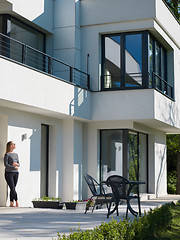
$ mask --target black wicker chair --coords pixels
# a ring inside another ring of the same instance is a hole
[[[126,200],[127,205],[126,214],[126,219],[128,215],[128,210],[135,216],[139,215],[138,214],[135,210],[133,210],[130,204],[130,201],[135,198],[138,199],[138,203],[139,213],[140,216],[141,215],[140,202],[139,194],[135,195],[130,195],[131,191],[135,185],[130,182],[125,178],[121,176],[115,175],[109,176],[106,182],[107,186],[111,187],[113,195],[114,195],[111,200],[110,205],[109,203],[107,218],[116,210],[118,216],[118,206],[120,202],[121,204],[121,200]],[[110,211],[112,202],[116,202],[114,203],[116,204],[113,210],[111,210]]]
[[[113,194],[112,193],[106,194],[104,189],[103,185],[97,182],[94,178],[87,174],[85,174],[84,177],[92,194],[92,195],[87,204],[86,203],[85,215],[90,206],[91,202],[92,199],[95,198],[95,201],[92,209],[92,213],[94,210],[96,205],[99,205],[106,204],[108,210],[108,203],[110,203],[113,196]]]

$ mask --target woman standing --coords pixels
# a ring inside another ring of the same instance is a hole
[[[18,199],[17,194],[15,189],[18,179],[19,174],[18,170],[19,166],[19,159],[17,153],[15,153],[13,152],[15,148],[15,143],[14,143],[11,141],[7,143],[6,148],[6,152],[4,156],[5,174],[5,178],[8,185],[10,189],[10,207],[16,207],[20,206],[18,204]],[[14,206],[14,200],[16,201],[16,205]]]

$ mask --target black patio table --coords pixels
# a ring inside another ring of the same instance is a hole
[[[131,206],[130,201],[131,200],[136,198],[138,200],[139,216],[141,216],[140,198],[139,189],[139,185],[144,184],[146,184],[146,182],[142,181],[129,181],[126,179],[120,176],[116,175],[112,175],[105,181],[101,181],[101,184],[105,184],[109,187],[111,187],[113,195],[112,200],[111,202],[113,202],[114,200],[115,204],[114,209],[110,211],[111,205],[111,203],[109,205],[107,217],[117,210],[117,216],[119,215],[118,212],[118,206],[122,199],[127,201],[127,202],[126,219],[128,214],[128,209],[132,215],[137,216],[138,216],[138,212],[134,210]],[[135,186],[137,190],[136,195],[131,195],[131,191]],[[127,185],[129,185],[128,190],[125,189],[127,189]]]

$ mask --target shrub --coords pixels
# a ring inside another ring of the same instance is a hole
[[[172,213],[171,206],[175,204],[174,203],[166,204],[161,206],[160,208],[156,208],[146,213],[141,217],[137,218],[132,221],[125,219],[119,222],[112,220],[108,223],[103,223],[99,226],[91,230],[87,230],[83,231],[79,229],[73,232],[67,236],[63,235],[61,236],[58,232],[58,240],[66,240],[64,239],[73,240],[77,240],[75,239],[82,240],[95,240],[93,239],[100,240],[145,240],[152,239],[158,236],[159,233],[166,230],[171,227],[172,219]]]
[[[168,173],[167,180],[167,188],[168,194],[176,194],[176,189],[177,175],[176,171],[172,171]]]

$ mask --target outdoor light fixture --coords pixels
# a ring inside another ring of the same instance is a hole
[[[27,134],[23,134],[22,137],[22,141],[26,140],[27,138]]]

